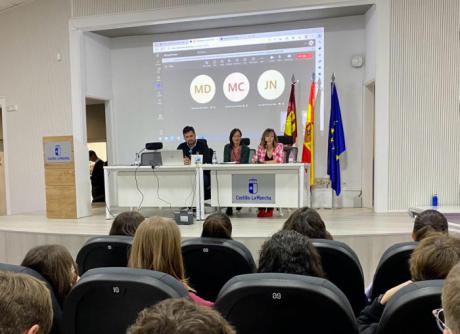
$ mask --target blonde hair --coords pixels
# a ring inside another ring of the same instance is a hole
[[[266,148],[266,146],[265,137],[272,133],[273,133],[274,137],[273,147],[276,147],[278,143],[278,138],[274,129],[270,128],[266,128],[263,133],[261,138],[260,145],[261,146],[265,148]]]
[[[129,267],[153,270],[166,273],[181,281],[189,288],[186,280],[181,249],[181,237],[179,229],[172,219],[156,216],[146,219],[140,224],[134,236],[133,244],[131,250],[129,262]]]
[[[448,275],[445,281],[442,293],[442,307],[443,305],[447,325],[451,330],[455,334],[460,334],[460,264],[456,264],[452,269]]]

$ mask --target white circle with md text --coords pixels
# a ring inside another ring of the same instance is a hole
[[[268,100],[272,100],[276,99],[280,97],[284,91],[285,87],[285,80],[283,76],[279,71],[275,70],[267,70],[261,74],[258,80],[257,87],[259,93],[264,99]]]
[[[235,102],[239,102],[245,99],[249,92],[250,84],[248,79],[243,73],[235,72],[228,75],[225,79],[223,85],[223,91],[228,100]]]
[[[193,100],[200,104],[204,104],[210,102],[213,98],[215,94],[216,90],[215,82],[210,76],[206,75],[199,75],[193,79],[190,85],[190,93]]]

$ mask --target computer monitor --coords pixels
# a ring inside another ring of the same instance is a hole
[[[161,153],[157,151],[153,151],[155,152],[143,152],[141,156],[140,166],[161,166],[162,164],[162,160]]]

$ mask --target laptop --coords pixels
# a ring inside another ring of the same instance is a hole
[[[154,152],[146,152],[142,153],[141,158],[140,165],[143,166],[161,166],[162,162],[162,160],[160,152],[156,151],[152,151]]]
[[[161,158],[162,166],[180,166],[184,165],[183,157],[183,153],[182,150],[162,150],[164,151],[160,151],[161,155]]]

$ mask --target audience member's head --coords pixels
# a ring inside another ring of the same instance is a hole
[[[441,213],[435,210],[430,209],[424,211],[417,215],[415,219],[413,228],[412,237],[414,241],[420,241],[424,238],[431,233],[435,232],[448,233],[448,223],[446,217]]]
[[[155,216],[144,220],[139,226],[135,234],[131,250],[129,262],[129,267],[153,270],[167,273],[186,284],[185,273],[181,250],[181,237],[179,229],[175,222],[171,219]]]
[[[201,237],[207,237],[218,238],[231,239],[232,230],[232,226],[230,218],[226,214],[220,213],[213,213],[208,216],[204,221],[202,233]]]
[[[134,236],[137,229],[140,224],[145,218],[143,215],[138,212],[134,211],[129,211],[127,212],[123,212],[118,215],[113,222],[110,230],[109,235],[119,235]]]
[[[445,281],[442,293],[442,306],[444,310],[445,322],[450,331],[444,331],[445,334],[451,333],[452,334],[460,334],[460,264],[456,264],[449,273]]]
[[[21,265],[32,269],[40,273],[51,285],[61,306],[65,298],[77,281],[78,277],[78,268],[69,251],[64,247],[60,245],[45,245],[35,247],[29,250],[22,262]]]
[[[332,236],[327,230],[324,222],[318,212],[311,208],[306,207],[295,210],[286,221],[283,226],[282,230],[293,230],[309,238],[326,239],[332,240]]]
[[[46,286],[38,280],[28,275],[15,273],[4,272],[0,271],[0,333],[5,334],[46,334],[50,332],[52,324],[53,314],[50,293]]]
[[[237,334],[223,317],[216,311],[208,307],[204,307],[185,299],[167,299],[140,312],[136,321],[128,330],[127,334],[223,334]]]
[[[287,230],[283,230],[276,233],[268,240],[263,243],[260,253],[258,273],[286,273],[313,276],[320,277],[324,277],[324,273],[322,268],[321,259],[319,254],[308,238],[294,231]]]
[[[460,260],[460,239],[441,233],[434,233],[423,239],[417,246],[413,252],[410,259],[410,269],[412,280],[415,281],[439,279],[444,279],[447,275],[453,266],[457,264]]]

